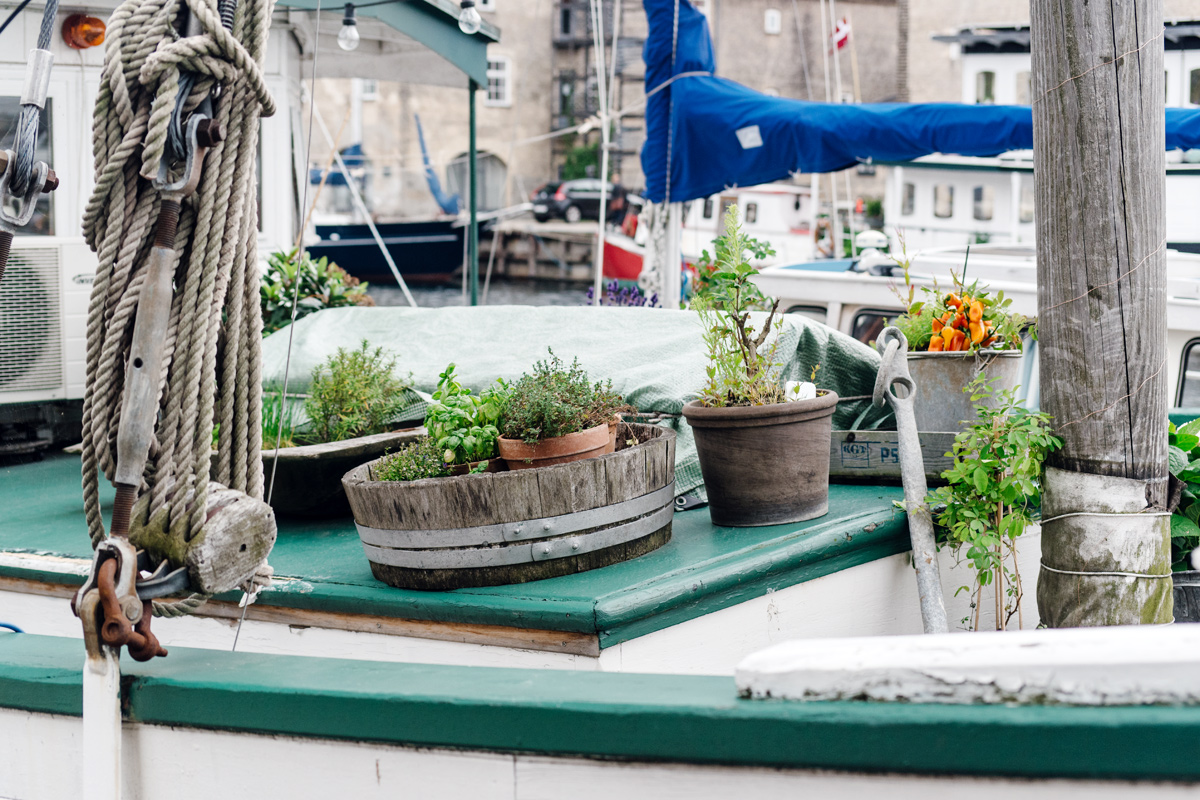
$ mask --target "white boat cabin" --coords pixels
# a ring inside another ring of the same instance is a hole
[[[885,197],[886,233],[891,237],[893,253],[902,245],[909,253],[928,248],[980,243],[1031,243],[1035,240],[1033,164],[1031,150],[1010,152],[993,159],[937,155],[893,166],[889,173]],[[1029,105],[1031,101],[1031,62],[1028,26],[968,28],[954,34],[934,37],[956,51],[962,62],[962,103],[974,104]],[[1166,225],[1168,248],[1200,253],[1200,228],[1194,223],[1200,216],[1200,150],[1167,152]],[[1165,27],[1165,106],[1192,108],[1200,106],[1200,21],[1170,21]]]
[[[748,187],[726,189],[707,198],[686,204],[681,236],[681,250],[686,260],[693,262],[706,250],[712,253],[713,239],[722,234],[726,212],[731,205],[738,205],[740,220],[746,233],[750,236],[769,243],[776,253],[769,263],[793,263],[814,258],[814,234],[816,211],[810,187],[783,183],[775,183]]]

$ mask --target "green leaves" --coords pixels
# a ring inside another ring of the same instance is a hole
[[[1048,453],[1061,447],[1061,441],[1052,434],[1049,415],[1029,411],[1017,405],[1012,391],[1002,393],[994,407],[986,403],[992,396],[992,386],[982,377],[963,389],[975,400],[985,401],[975,406],[979,421],[964,428],[956,437],[951,453],[953,465],[941,475],[948,483],[930,494],[928,501],[932,507],[941,509],[935,516],[947,543],[964,553],[976,570],[977,586],[993,585],[1001,573],[1009,577],[1004,548],[1012,549],[1012,544],[1025,530],[1040,499],[1039,482],[1044,461]],[[1008,585],[1013,587],[1014,581],[1010,575]],[[1019,595],[1009,594],[1014,601]]]
[[[550,360],[537,362],[532,372],[524,375],[511,387],[507,386],[498,425],[506,438],[520,438],[530,445],[542,440],[581,431],[606,423],[622,410],[631,409],[620,395],[612,389],[611,382],[591,382],[576,360],[568,367],[550,350]]]
[[[1179,505],[1171,517],[1172,567],[1173,571],[1182,571],[1190,569],[1188,558],[1192,550],[1200,546],[1200,492],[1200,417],[1177,427],[1168,422],[1168,465],[1170,473],[1184,484]]]
[[[375,304],[367,293],[368,284],[362,283],[325,258],[313,261],[306,252],[299,253],[294,249],[288,253],[276,252],[268,256],[267,269],[261,278],[260,291],[264,336],[282,328],[291,323],[293,296],[297,296],[296,305],[296,320],[322,309],[352,305],[371,306]]]
[[[388,455],[374,467],[374,478],[381,481],[407,481],[446,476],[451,472],[444,462],[437,445],[430,437],[425,437],[415,442],[405,445],[396,453]]]
[[[496,455],[496,440],[500,434],[495,424],[499,416],[504,397],[504,385],[502,381],[479,396],[472,395],[470,389],[463,386],[455,379],[455,364],[451,363],[439,376],[439,385],[432,395],[434,402],[427,411],[425,425],[438,447],[444,450],[443,456],[447,464],[463,464],[490,459]]]
[[[330,442],[383,432],[405,403],[405,390],[409,388],[409,382],[394,375],[396,359],[387,355],[381,346],[373,349],[365,339],[358,350],[340,349],[314,371],[309,396],[304,405],[312,425],[311,438],[318,442]]]

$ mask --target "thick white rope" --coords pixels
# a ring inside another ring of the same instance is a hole
[[[223,29],[215,0],[186,0],[186,5],[200,25],[200,35],[182,38],[175,31],[185,0],[125,0],[109,19],[104,68],[94,116],[95,189],[84,217],[84,235],[100,260],[89,306],[83,432],[83,489],[86,515],[93,546],[106,536],[99,501],[99,471],[111,479],[116,463],[116,442],[125,372],[134,319],[160,201],[151,182],[164,155],[169,124],[183,70],[197,75],[184,109],[191,112],[219,84],[212,117],[223,124],[228,138],[208,151],[199,188],[183,205],[175,244],[179,257],[165,353],[158,422],[141,490],[150,494],[149,519],[164,519],[172,536],[186,543],[204,525],[214,426],[219,423],[219,443],[212,480],[262,499],[260,358],[261,322],[256,246],[257,236],[256,158],[259,118],[275,111],[260,72],[272,8],[272,0],[240,0],[231,31]],[[155,603],[155,612],[173,615],[194,611],[202,600],[196,594],[179,603]]]

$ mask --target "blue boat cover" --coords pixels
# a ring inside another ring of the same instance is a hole
[[[361,143],[347,146],[339,151],[346,168],[350,170],[364,166],[367,160]],[[339,166],[334,164],[331,169],[325,183],[330,186],[348,186],[346,177]],[[310,168],[309,179],[312,185],[320,184],[324,171],[319,168]]]
[[[647,137],[641,155],[648,200],[681,202],[709,196],[731,186],[747,186],[784,179],[795,173],[823,173],[845,169],[865,160],[904,161],[935,153],[985,157],[1033,147],[1031,107],[948,104],[827,104],[767,96],[714,74],[716,65],[706,17],[685,0],[645,0],[650,32],[644,47]],[[1200,147],[1200,109],[1172,109],[1166,111],[1166,149]],[[679,14],[677,36],[674,15],[677,6]]]

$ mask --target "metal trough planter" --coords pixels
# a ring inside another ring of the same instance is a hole
[[[522,470],[404,482],[374,481],[375,460],[349,471],[342,481],[374,577],[397,588],[441,590],[527,582],[579,572],[631,559],[656,549],[669,541],[674,507],[675,432],[659,426],[621,423],[616,452],[576,462]]]

